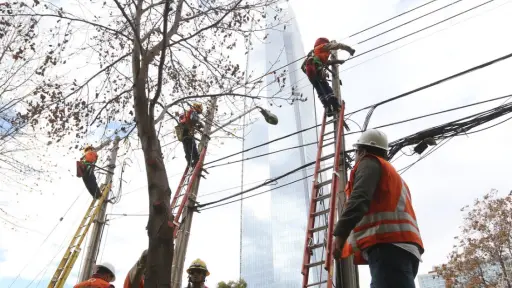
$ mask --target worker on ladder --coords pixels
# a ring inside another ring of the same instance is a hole
[[[354,265],[369,265],[372,281],[371,286],[377,288],[415,288],[414,282],[424,249],[411,199],[411,195],[408,186],[387,159],[388,141],[386,135],[380,131],[374,129],[363,132],[355,146],[356,151],[356,163],[351,172],[350,177],[345,189],[345,193],[348,200],[334,230],[335,242],[334,257],[346,258],[354,254]]]
[[[301,67],[302,71],[306,74],[309,80],[317,93],[319,99],[324,107],[327,111],[327,116],[332,118],[334,112],[338,112],[341,106],[337,97],[334,95],[333,90],[327,81],[326,66],[333,64],[342,64],[344,60],[338,60],[330,61],[329,58],[332,50],[346,50],[352,57],[356,51],[349,46],[341,43],[337,43],[333,40],[331,43],[327,38],[321,37],[316,40],[313,50],[309,52]]]
[[[99,265],[96,265],[96,269],[95,273],[91,277],[91,278],[85,281],[79,283],[74,286],[74,288],[114,288],[114,285],[110,284],[110,283],[115,281],[116,277],[115,276],[115,269],[113,265],[109,263],[105,262]]]
[[[206,282],[206,277],[210,275],[210,273],[207,268],[206,263],[200,259],[195,259],[197,260],[194,260],[186,271],[188,274],[188,280],[189,282],[186,288],[209,288],[203,284]]]
[[[147,250],[144,250],[142,254],[137,261],[132,267],[129,271],[125,279],[124,283],[123,288],[144,288],[144,280],[146,268],[147,258]]]
[[[88,191],[95,199],[99,199],[102,195],[102,191],[104,187],[103,183],[101,187],[98,187],[97,181],[94,172],[95,165],[98,159],[98,155],[93,146],[89,145],[84,148],[83,155],[77,163],[77,177],[81,177]]]
[[[203,107],[201,103],[194,103],[191,108],[179,116],[179,124],[175,127],[178,140],[182,142],[188,166],[195,167],[199,159],[199,154],[194,136],[195,129],[204,127],[199,118],[199,114],[202,114],[203,110]]]

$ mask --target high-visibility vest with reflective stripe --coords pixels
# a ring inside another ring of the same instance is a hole
[[[407,243],[416,244],[423,254],[423,244],[412,204],[410,192],[407,185],[389,162],[381,158],[374,155],[368,155],[364,157],[372,157],[379,160],[381,167],[381,177],[375,192],[368,211],[363,218],[352,231],[346,242],[342,252],[342,259],[354,254],[354,264],[359,265],[368,263],[362,256],[361,251],[379,243]],[[348,199],[353,189],[353,183],[358,166],[360,162],[357,162],[351,172],[350,177],[345,189],[345,193]]]

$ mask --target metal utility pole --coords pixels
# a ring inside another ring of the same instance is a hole
[[[335,260],[337,262],[335,266],[336,268],[336,287],[351,288],[359,288],[357,267],[353,263],[353,256],[342,260],[341,261]],[[337,218],[339,219],[343,211],[343,207],[346,199],[345,198],[344,190],[347,179],[347,171],[345,163],[345,143],[344,134],[343,134],[340,166],[337,171],[339,176],[340,176],[337,194],[337,209],[338,213]],[[338,65],[334,64],[332,67],[332,86],[334,94],[339,100],[342,103]],[[334,135],[337,135],[338,120],[334,120]],[[337,60],[337,50],[331,52],[333,60]]]
[[[192,189],[182,215],[182,222],[179,229],[183,230],[178,235],[175,244],[175,248],[173,261],[171,285],[172,288],[181,288],[181,281],[184,268],[184,264],[191,228],[194,209],[191,209],[196,203],[200,179],[202,177],[197,177],[193,184]],[[208,143],[215,114],[216,108],[217,97],[213,97],[206,116],[205,125],[201,140],[198,146],[198,152],[200,153]]]
[[[85,281],[89,279],[93,272],[94,265],[96,264],[96,260],[99,250],[101,241],[102,233],[105,224],[106,218],[106,210],[108,203],[109,195],[107,195],[104,201],[97,217],[94,221],[94,225],[90,239],[88,245],[84,263],[80,272],[80,282]],[[113,146],[109,157],[108,172],[104,184],[107,185],[111,183],[113,177],[119,144],[120,138],[117,136],[113,142]],[[110,188],[108,192],[110,195]]]

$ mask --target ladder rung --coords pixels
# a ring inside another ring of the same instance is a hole
[[[333,168],[333,165],[330,166],[319,170],[318,173],[320,173],[324,172]]]
[[[325,181],[317,184],[316,187],[318,189],[331,183],[332,181],[332,179]]]
[[[319,201],[324,200],[330,198],[331,194],[329,194],[331,193],[320,196],[315,199],[315,201]]]
[[[306,265],[309,269],[310,268],[322,265],[322,263],[323,265],[325,261],[323,259],[322,261],[314,262],[315,263],[310,263]]]
[[[310,287],[320,285],[328,282],[326,281],[328,280],[324,280],[322,281],[310,284],[309,284],[305,287]]]
[[[329,207],[328,209],[320,211],[313,213],[313,215],[314,217],[319,216],[325,214],[326,214],[330,211]]]
[[[316,227],[310,230],[314,233],[317,232],[324,230],[325,230],[329,227],[326,225],[324,226]]]
[[[329,132],[324,133],[324,136],[329,135],[334,133],[334,130]]]
[[[321,248],[325,246],[325,243],[317,243],[319,244],[315,244],[308,247],[311,249],[311,250]]]

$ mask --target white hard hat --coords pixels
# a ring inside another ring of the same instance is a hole
[[[388,140],[386,134],[378,130],[374,129],[370,129],[363,132],[360,137],[354,145],[355,149],[356,148],[361,145],[369,146],[378,148],[386,150],[388,150]]]
[[[113,280],[111,281],[115,281],[116,276],[115,275],[115,268],[112,264],[107,262],[102,262],[104,263],[98,264],[96,265],[96,269],[100,268],[100,267],[104,268],[108,270],[112,273],[113,276]]]

